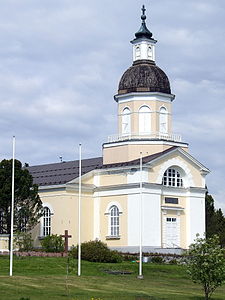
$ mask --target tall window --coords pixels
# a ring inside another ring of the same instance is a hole
[[[139,58],[140,60],[141,55],[140,46],[136,46],[135,50],[136,58],[137,60]]]
[[[51,212],[49,208],[48,207],[44,207],[43,222],[43,236],[46,236],[51,234]]]
[[[179,172],[176,170],[172,168],[170,168],[166,170],[163,177],[163,185],[168,186],[178,187],[182,187],[183,185],[183,181],[181,176]]]
[[[122,134],[125,135],[130,134],[131,130],[131,123],[130,110],[129,108],[125,108],[123,111],[122,116]]]
[[[153,58],[152,47],[150,46],[148,46],[148,58],[152,60]]]
[[[147,106],[142,106],[139,110],[139,133],[142,134],[149,134],[151,131],[151,117],[150,108]]]
[[[167,111],[165,107],[161,107],[160,109],[159,122],[159,132],[162,133],[168,133],[168,116]]]
[[[117,206],[115,205],[113,205],[110,209],[110,235],[113,236],[119,236],[119,210]]]

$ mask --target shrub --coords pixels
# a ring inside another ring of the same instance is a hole
[[[118,252],[114,250],[110,250],[105,243],[101,242],[102,241],[94,240],[96,241],[91,241],[82,243],[81,246],[81,258],[88,261],[95,262],[102,262],[115,263],[122,262],[122,257]],[[78,247],[74,247],[70,252],[70,254],[73,258],[77,258],[78,254]]]
[[[169,264],[176,265],[178,264],[178,261],[175,259],[171,259],[169,262]]]
[[[164,262],[164,259],[160,256],[153,256],[151,260],[152,263],[155,263],[160,264]]]
[[[45,237],[41,242],[42,249],[46,252],[63,252],[64,250],[64,243],[62,237],[57,235],[52,234]]]
[[[31,233],[23,232],[18,232],[15,237],[15,246],[19,248],[19,251],[29,251],[33,250],[33,240],[31,236]]]

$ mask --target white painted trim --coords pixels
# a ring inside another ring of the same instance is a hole
[[[111,201],[113,202],[108,203],[107,207],[105,211],[105,214],[108,214],[111,207],[113,206],[117,206],[119,210],[120,215],[122,213],[123,213],[122,207],[120,203],[116,201]]]
[[[51,219],[51,233],[52,231],[52,215],[54,215],[54,211],[52,205],[50,203],[46,202],[42,202],[42,204],[43,208],[47,207],[50,211]],[[43,215],[40,219],[40,225],[39,232],[39,236],[43,236],[43,225],[44,227],[43,220]]]
[[[39,186],[38,189],[39,191],[42,190],[56,189],[60,189],[64,188],[65,190],[66,186],[66,182],[65,184],[57,185],[53,185]]]
[[[157,101],[171,102],[174,100],[175,96],[176,95],[156,92],[140,92],[142,93],[137,92],[133,92],[133,93],[122,94],[118,94],[114,96],[115,101],[119,102],[117,103],[122,103],[132,101],[155,101],[159,100]]]
[[[175,207],[169,206],[161,206],[161,209],[164,210],[170,210],[179,211],[183,211],[184,209],[185,208],[179,207],[173,206]]]
[[[96,187],[99,187],[100,185],[100,177],[99,173],[95,173],[94,175],[93,182]]]
[[[163,163],[161,166],[158,177],[157,178],[156,183],[161,184],[162,182],[163,176],[165,172],[168,168],[173,168],[178,170],[183,180],[183,185],[185,188],[196,185],[194,183],[192,174],[190,170],[186,164],[181,159],[177,158],[172,158]]]
[[[157,140],[137,140],[139,141],[131,140],[127,141],[125,140],[121,142],[105,143],[103,144],[103,148],[108,148],[121,146],[126,145],[167,145],[181,147],[188,147],[188,144],[186,143],[182,143],[170,141],[159,140],[155,139]],[[168,153],[168,154],[173,152],[172,151]],[[160,157],[161,159],[161,156]]]
[[[150,163],[153,164],[159,161],[165,157],[173,153],[177,152],[184,156],[185,158],[191,161],[192,161],[192,163],[198,166],[201,171],[206,173],[206,175],[211,171],[207,168],[192,156],[186,151],[179,147],[172,150],[171,151],[161,155],[161,156],[151,161]],[[180,146],[183,147],[185,146]],[[187,143],[186,145],[188,145]]]

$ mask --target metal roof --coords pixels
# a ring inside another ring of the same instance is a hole
[[[79,160],[75,160],[77,161],[72,161],[56,163],[41,165],[26,167],[29,171],[33,178],[34,183],[40,186],[53,185],[57,185],[66,183],[78,177],[79,175]],[[96,157],[98,158],[84,159],[82,161],[82,175],[87,173],[102,166],[102,157]]]
[[[79,175],[79,160],[75,160],[77,161],[72,161],[56,163],[40,165],[27,167],[29,171],[33,178],[34,183],[40,186],[57,185],[64,184],[78,177]],[[128,162],[124,162],[108,164],[103,164],[103,160],[101,156],[96,158],[84,159],[82,161],[82,175],[83,175],[95,169],[107,169],[125,167],[131,166],[138,165],[140,160],[136,159]],[[143,164],[150,162],[159,157],[179,147],[172,147],[167,150],[143,157]]]

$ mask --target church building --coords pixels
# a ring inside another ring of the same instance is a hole
[[[172,108],[175,97],[172,93],[169,80],[165,72],[158,67],[155,60],[156,46],[157,42],[147,27],[146,22],[145,8],[142,7],[141,28],[135,33],[135,37],[131,42],[133,50],[133,64],[125,71],[120,80],[117,94],[113,97],[118,109],[118,132],[114,135],[109,137],[102,147],[102,157],[98,157],[82,160],[81,195],[81,242],[99,239],[110,247],[125,251],[138,251],[141,225],[143,251],[150,251],[154,249],[171,248],[187,249],[194,240],[197,233],[203,236],[205,229],[205,177],[210,171],[189,153],[188,144],[182,141],[181,136],[173,132],[173,124]],[[36,246],[40,245],[40,240],[50,234],[62,235],[66,229],[72,237],[69,240],[69,246],[77,245],[78,239],[79,161],[70,161],[27,167],[34,178],[34,183],[39,184],[39,193],[44,209],[44,215],[33,231]]]

